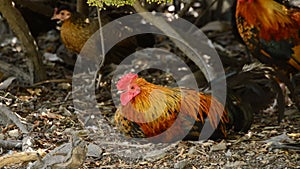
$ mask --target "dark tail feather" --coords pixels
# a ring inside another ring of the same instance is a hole
[[[234,106],[232,112],[236,113],[236,110],[240,109],[242,116],[242,120],[246,120],[251,117],[243,112],[249,110],[253,112],[257,113],[261,112],[272,105],[276,99],[277,103],[278,121],[281,121],[284,115],[285,101],[285,97],[277,79],[278,76],[275,70],[272,68],[259,63],[254,63],[243,67],[242,71],[234,75],[227,78],[227,83],[228,91],[231,91],[232,94],[228,93],[229,96],[227,97],[229,102],[234,102],[239,103],[240,101],[240,106]],[[239,120],[235,123],[241,123],[240,116],[239,118],[238,113],[233,120]],[[238,129],[243,129],[243,124],[236,124]]]
[[[249,130],[252,124],[253,120],[253,110],[249,103],[247,101],[241,100],[243,99],[232,91],[233,90],[228,89],[227,94],[226,108],[229,113],[230,122],[229,127],[234,129],[236,131],[240,131],[245,132]]]

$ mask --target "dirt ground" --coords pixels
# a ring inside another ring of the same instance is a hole
[[[107,144],[107,137],[113,134],[104,132],[94,127],[85,128],[79,118],[91,112],[87,110],[78,110],[74,105],[78,98],[72,98],[72,83],[73,69],[58,61],[50,61],[45,59],[45,65],[49,79],[55,80],[34,85],[23,84],[17,80],[4,90],[0,90],[0,102],[18,116],[29,131],[28,135],[34,140],[30,147],[34,150],[42,149],[48,153],[61,145],[71,142],[72,135],[70,131],[84,131],[84,135],[79,136],[88,143],[92,143],[99,148],[96,155],[88,155],[81,168],[176,168],[180,169],[189,168],[195,169],[202,168],[300,168],[300,112],[291,104],[286,106],[283,120],[278,124],[277,120],[278,116],[276,108],[272,107],[264,111],[255,114],[251,129],[246,133],[240,133],[230,132],[228,138],[214,141],[210,140],[201,142],[181,141],[155,151],[147,151],[141,158],[124,157],[120,156],[120,148],[125,151],[130,145],[126,142],[119,142]],[[101,128],[103,120],[108,124],[112,124],[112,117],[116,108],[111,97],[112,72],[107,71],[96,91],[97,108],[101,111],[102,118],[95,116],[96,126]],[[245,48],[235,41],[230,31],[225,31],[221,33],[211,32],[208,36],[213,38],[214,45],[220,52],[236,59],[245,60],[246,55]],[[24,64],[24,57],[19,42],[14,43],[10,42],[1,45],[1,60],[26,68]],[[25,136],[13,122],[2,118],[0,140],[21,141]],[[19,148],[9,148],[2,146],[1,151],[1,157],[23,151]],[[170,79],[158,72],[154,72],[156,83],[161,84],[168,84]],[[53,35],[41,35],[40,40],[41,49],[45,52],[51,45],[43,40]],[[2,168],[25,168],[29,165],[28,161],[6,166]],[[137,153],[131,146],[126,153],[133,154]],[[142,145],[135,145],[138,150],[143,149]],[[110,70],[114,65],[107,65],[106,70]],[[119,151],[115,151],[115,146],[119,146]],[[8,41],[14,37],[8,37]],[[146,145],[147,148],[154,145]]]

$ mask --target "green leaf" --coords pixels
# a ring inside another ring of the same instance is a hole
[[[91,6],[96,6],[100,8],[101,9],[105,8],[104,7],[104,5],[109,6],[114,6],[119,7],[121,6],[128,5],[132,6],[134,4],[136,0],[88,0],[87,3]],[[169,3],[173,1],[171,0],[145,0],[149,3],[165,3],[169,2]]]

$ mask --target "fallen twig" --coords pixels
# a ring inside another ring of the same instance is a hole
[[[36,151],[28,152],[18,152],[11,154],[0,157],[0,168],[4,167],[5,166],[9,166],[14,164],[26,162],[30,161],[34,161],[38,159],[38,153],[40,156],[44,156],[46,153],[44,151],[40,150]]]
[[[14,123],[22,132],[24,134],[28,133],[28,131],[25,125],[22,124],[22,123],[16,114],[15,114],[11,111],[5,106],[1,103],[0,104],[0,113],[3,114],[13,121]]]
[[[22,143],[21,141],[11,140],[0,140],[0,147],[1,147],[5,149],[21,149],[22,147]]]

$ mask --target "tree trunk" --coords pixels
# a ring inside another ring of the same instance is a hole
[[[148,11],[141,5],[139,1],[136,1],[133,6],[136,11],[146,20],[151,23],[156,27],[162,31],[165,35],[175,35],[175,37],[180,37],[182,36],[168,24],[163,18],[155,17],[153,15],[149,14],[149,11]],[[185,54],[185,55],[195,63],[202,65],[199,67],[205,76],[206,78],[211,77],[211,79],[218,79],[217,78],[217,72],[212,68],[206,71],[205,70],[204,68],[206,68],[204,60],[200,61],[199,62],[199,58],[196,55],[192,50],[182,43],[172,38],[169,39]],[[179,38],[183,40],[185,39],[181,38]],[[210,72],[210,75],[207,73]],[[211,80],[210,79],[206,79],[209,80]]]
[[[53,14],[53,8],[51,6],[44,4],[43,3],[38,1],[22,0],[13,0],[15,3],[23,7],[25,7],[29,9],[34,12],[35,12],[44,16],[46,16],[50,18]]]
[[[86,1],[87,0],[77,0],[77,4],[76,9],[77,7],[77,12],[81,13],[83,16],[88,17],[89,11],[88,5]]]
[[[31,81],[28,83],[32,84],[35,82],[41,81],[46,79],[46,74],[42,64],[42,58],[40,53],[39,53],[37,45],[29,30],[28,26],[21,14],[13,5],[12,0],[0,0],[0,11],[4,17],[7,21],[10,27],[22,43],[23,49],[24,49],[26,53],[29,72],[31,77]]]

